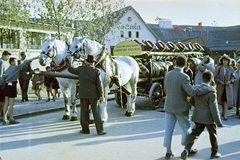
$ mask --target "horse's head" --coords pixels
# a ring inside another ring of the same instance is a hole
[[[54,58],[57,54],[57,50],[55,45],[54,44],[55,38],[49,39],[51,38],[44,38],[42,45],[42,52],[40,53],[39,62],[42,66],[45,66],[46,64],[49,60]]]
[[[75,37],[68,51],[68,53],[76,59],[84,58],[85,59],[87,57],[86,52],[85,45],[86,45],[85,43],[86,37]]]

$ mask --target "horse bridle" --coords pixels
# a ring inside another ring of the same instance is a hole
[[[57,52],[55,47],[53,44],[53,47],[47,52],[42,51],[40,54],[43,54],[49,57],[50,58],[54,58],[55,57]],[[52,51],[53,54],[52,55],[50,54]]]

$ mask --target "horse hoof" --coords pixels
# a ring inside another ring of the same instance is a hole
[[[71,117],[70,121],[77,121],[77,117]]]
[[[133,117],[135,115],[133,114],[135,113],[126,111],[125,116],[129,117]]]
[[[90,120],[89,123],[90,124],[95,124],[94,120]]]
[[[68,115],[64,115],[62,118],[62,120],[67,120],[71,117]]]

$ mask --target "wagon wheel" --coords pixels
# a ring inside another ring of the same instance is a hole
[[[153,83],[150,89],[149,94],[149,102],[152,109],[158,109],[156,108],[160,107],[161,100],[163,93],[162,87],[161,84],[157,83]]]
[[[125,105],[127,102],[127,97],[125,93],[123,91],[122,94],[122,103],[121,100],[120,92],[116,92],[118,93],[115,93],[115,99],[117,104],[121,107],[121,106],[125,106]]]

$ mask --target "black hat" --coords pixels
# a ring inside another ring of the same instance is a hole
[[[11,55],[11,53],[7,51],[5,51],[1,54],[4,55]]]
[[[96,56],[92,55],[89,54],[86,60],[88,62],[96,62],[95,57]]]

